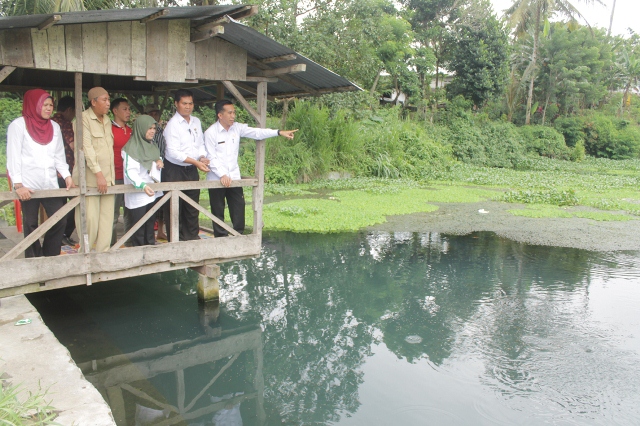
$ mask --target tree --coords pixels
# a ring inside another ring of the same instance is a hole
[[[475,9],[479,12],[471,14],[452,31],[450,44],[451,48],[450,58],[447,64],[447,68],[455,73],[453,80],[447,87],[447,95],[451,98],[460,95],[473,101],[474,105],[481,106],[490,98],[502,92],[507,77],[509,51],[507,35],[498,19],[490,11],[490,5],[485,1],[480,1],[476,4],[482,7]]]
[[[607,90],[603,73],[611,66],[611,54],[610,47],[605,38],[603,30],[590,31],[585,27],[575,26],[564,23],[555,23],[550,26],[549,36],[543,39],[540,48],[540,54],[542,61],[537,78],[539,82],[539,93],[542,99],[542,124],[545,123],[547,109],[551,103],[557,105],[557,111],[563,115],[579,108],[592,107],[602,100],[606,94]]]
[[[435,81],[436,91],[439,86],[439,78],[441,67],[446,61],[449,50],[447,42],[451,40],[447,35],[459,18],[460,7],[466,4],[471,0],[403,0],[403,4],[409,13],[412,26],[416,35],[415,44],[419,47],[430,48],[435,58]]]
[[[513,4],[506,12],[510,26],[514,27],[517,36],[526,35],[528,30],[531,29],[533,33],[533,48],[531,53],[529,90],[527,97],[527,106],[525,124],[530,124],[534,85],[536,75],[535,71],[537,66],[540,37],[544,25],[544,33],[548,33],[549,22],[549,18],[557,13],[562,14],[572,19],[578,17],[584,19],[576,7],[568,0],[515,0]],[[597,3],[601,4],[601,0],[582,0],[582,2],[589,4]]]

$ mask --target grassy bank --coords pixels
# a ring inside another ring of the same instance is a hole
[[[456,163],[439,172],[434,179],[421,181],[402,179],[360,178],[333,180],[317,180],[307,184],[285,185],[267,184],[266,189],[266,202],[264,212],[265,230],[285,230],[297,232],[346,232],[385,222],[385,216],[435,211],[439,208],[434,203],[457,203],[490,200],[515,204],[510,214],[535,218],[549,217],[564,218],[578,217],[601,221],[624,221],[640,219],[640,160],[614,160],[589,158],[579,163],[544,158],[528,161],[524,170],[485,167]],[[252,224],[251,208],[247,208],[247,223]],[[250,204],[250,191],[245,193]]]

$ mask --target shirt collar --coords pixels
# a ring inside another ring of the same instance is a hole
[[[236,123],[232,124],[232,127],[231,125],[227,131],[218,120],[215,124],[217,132],[230,132],[234,127]]]
[[[182,122],[189,124],[187,125],[191,125],[192,124],[195,117],[191,116],[190,115],[190,120],[188,123],[185,118],[178,113],[176,112],[174,116],[175,117],[176,117],[179,123],[183,123]]]

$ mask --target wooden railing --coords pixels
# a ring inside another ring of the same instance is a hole
[[[165,191],[164,196],[109,249],[110,253],[122,247],[133,234],[166,203],[170,201],[171,221],[168,225],[170,228],[171,242],[178,242],[179,217],[177,213],[180,199],[182,199],[229,232],[233,236],[241,235],[228,225],[216,217],[208,210],[195,202],[181,191],[185,190],[219,188],[224,187],[217,181],[199,181],[195,182],[177,182],[149,184],[156,191]],[[44,236],[46,232],[62,219],[73,209],[80,204],[81,197],[79,188],[73,188],[69,190],[61,189],[36,191],[31,195],[33,199],[60,197],[73,197],[60,209],[43,223],[34,231],[1,258],[0,262],[15,259],[37,240]],[[116,185],[108,187],[107,194],[139,193],[141,191],[132,185]],[[231,187],[242,187],[247,186],[256,187],[258,183],[256,178],[245,178],[231,182]],[[18,198],[14,192],[0,192],[0,207]],[[102,195],[94,188],[87,188],[86,196],[98,196]],[[86,221],[80,229],[86,229]]]

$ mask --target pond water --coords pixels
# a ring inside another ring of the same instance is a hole
[[[640,422],[640,254],[635,252],[601,253],[562,248],[530,246],[483,233],[457,237],[432,233],[372,233],[325,235],[279,233],[265,236],[260,258],[221,265],[221,304],[199,305],[195,294],[197,275],[189,270],[31,295],[30,299],[61,342],[67,346],[79,367],[110,403],[118,424],[243,425],[631,425]]]

